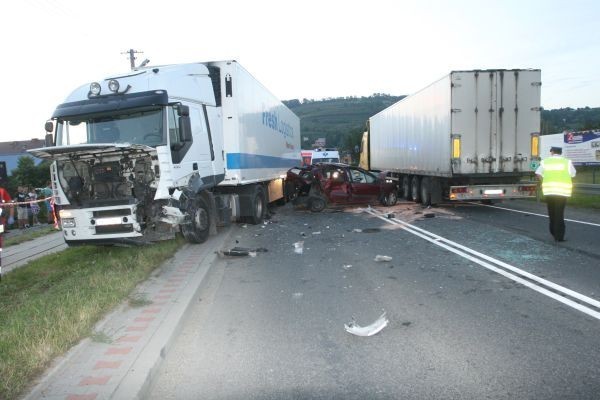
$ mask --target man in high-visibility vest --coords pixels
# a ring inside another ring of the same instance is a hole
[[[572,177],[576,176],[576,171],[570,159],[562,157],[562,148],[558,147],[551,147],[550,152],[551,156],[542,160],[539,167],[535,172],[542,181],[542,191],[545,197],[548,211],[550,233],[554,236],[555,241],[560,242],[564,241],[565,229],[564,214],[567,198],[571,196],[572,190]]]

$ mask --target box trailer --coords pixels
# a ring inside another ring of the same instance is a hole
[[[70,94],[63,104],[58,105],[47,127],[47,147],[29,151],[38,157],[55,160],[51,168],[52,187],[66,242],[70,244],[156,240],[171,236],[179,228],[189,242],[201,243],[221,225],[240,219],[256,224],[262,221],[270,201],[285,201],[285,180],[287,169],[300,163],[300,119],[235,61],[217,61],[141,68],[81,86]]]
[[[405,98],[371,117],[368,122],[368,143],[363,143],[363,148],[369,151],[363,158],[369,160],[369,169],[390,171],[392,177],[397,179],[404,198],[428,204],[439,202],[443,199],[454,200],[487,200],[511,198],[534,197],[536,193],[536,184],[526,180],[531,177],[539,159],[540,105],[541,73],[539,69],[526,69],[504,70],[487,70],[454,71],[416,93]]]

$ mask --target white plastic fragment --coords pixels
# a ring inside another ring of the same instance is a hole
[[[294,252],[297,254],[303,254],[303,241],[299,241],[299,242],[294,243],[294,248],[295,246]]]
[[[349,324],[344,325],[346,331],[357,336],[363,336],[363,337],[375,335],[388,325],[389,321],[386,316],[385,311],[376,321],[371,324],[367,326],[362,327],[356,324],[354,317]]]
[[[388,262],[392,260],[392,257],[390,256],[380,255],[376,255],[376,258],[375,256],[374,261],[379,262]]]
[[[312,235],[320,235],[321,233],[321,231],[315,231],[317,232],[312,232]]]
[[[346,270],[350,270],[348,269],[352,268],[352,265],[350,264],[346,265],[343,265],[343,268]]]
[[[360,233],[362,232],[362,229],[356,228],[351,232]]]

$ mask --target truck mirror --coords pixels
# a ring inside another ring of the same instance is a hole
[[[53,146],[53,137],[52,133],[47,133],[45,136],[45,147],[49,147]]]
[[[181,105],[180,103],[177,108],[178,116],[183,117],[189,117],[189,106]]]
[[[179,125],[180,141],[183,142],[190,142],[192,141],[192,137],[191,126],[189,115],[189,108],[188,111],[188,116],[180,116],[179,119]]]
[[[54,128],[54,125],[52,121],[47,121],[44,127],[46,132],[50,133],[53,132]]]

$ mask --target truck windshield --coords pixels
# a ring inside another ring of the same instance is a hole
[[[166,139],[163,120],[164,114],[162,109],[145,109],[143,110],[129,110],[125,113],[97,114],[72,117],[65,117],[58,120],[58,127],[56,139],[57,146],[104,143],[118,143],[141,144],[152,146],[166,144]]]

